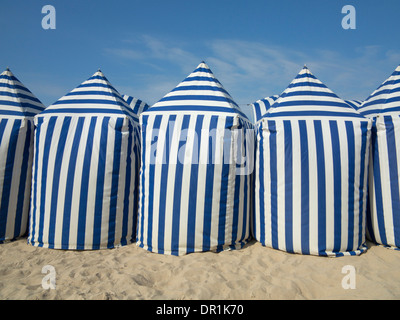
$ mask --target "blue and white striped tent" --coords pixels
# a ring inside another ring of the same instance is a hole
[[[149,107],[149,105],[141,100],[128,95],[122,95],[123,98],[127,103],[133,110],[135,114],[139,116],[142,112],[146,111]]]
[[[272,95],[274,96],[267,97],[263,99],[257,101],[250,105],[252,109],[253,113],[253,123],[255,123],[259,121],[267,112],[270,108],[275,102],[278,99],[279,95]]]
[[[108,248],[125,245],[135,240],[138,193],[138,185],[140,153],[138,118],[105,77],[99,70],[90,78],[35,117],[36,128],[35,132],[31,211],[29,227],[28,243],[36,246],[56,249],[89,250]]]
[[[140,173],[140,196],[138,220],[137,245],[150,251],[162,254],[183,255],[187,253],[241,248],[250,239],[250,230],[249,221],[252,161],[254,157],[254,147],[253,126],[203,61],[185,80],[158,102],[140,116],[142,135],[142,165]]]
[[[393,249],[400,249],[400,178],[399,174],[400,170],[400,149],[399,145],[400,137],[400,66],[398,66],[391,76],[376,90],[372,94],[363,104],[360,110],[361,114],[373,119],[374,123],[372,133],[372,148],[369,181],[369,208],[367,224],[367,237],[371,240],[377,243]]]
[[[360,110],[359,109],[361,106],[363,102],[364,101],[358,100],[346,100],[344,101],[356,110]]]
[[[8,69],[0,75],[0,242],[12,240],[24,235],[27,231],[31,182],[32,161],[33,151],[33,134],[34,130],[33,117],[45,108],[45,107]]]
[[[265,246],[293,253],[327,256],[357,255],[366,250],[365,236],[368,159],[370,140],[371,121],[363,117],[338,97],[304,67],[257,126],[255,169],[255,216],[253,230],[255,238]]]

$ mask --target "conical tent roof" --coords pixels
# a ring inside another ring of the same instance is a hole
[[[288,87],[280,96],[272,106],[264,117],[306,117],[311,116],[337,118],[349,117],[350,118],[362,118],[362,116],[334,93],[329,88],[313,75],[307,67],[304,67]]]
[[[253,122],[255,123],[257,122],[264,116],[279,97],[279,95],[273,95],[257,101],[252,104],[253,118]]]
[[[137,117],[118,92],[108,81],[100,70],[90,78],[35,117],[36,122],[32,187],[32,199],[28,243],[37,246],[57,249],[86,250],[109,248],[127,244],[134,239],[136,232],[136,221],[138,192],[139,158],[139,126]]]
[[[45,109],[45,106],[33,95],[31,91],[26,88],[14,75],[8,68],[0,76],[0,116],[10,116],[33,117],[38,113]]]
[[[94,75],[80,85],[51,105],[47,109],[39,115],[43,117],[51,115],[87,115],[92,116],[98,114],[98,115],[121,116],[128,116],[138,122],[138,117],[129,106],[116,89],[112,86],[108,80],[99,69]]]
[[[364,116],[369,117],[375,117],[379,114],[400,114],[400,64],[388,79],[381,84],[368,98],[364,101],[359,110]]]
[[[122,95],[123,98],[127,103],[133,110],[135,114],[140,115],[140,113],[144,112],[145,111],[150,107],[148,104],[141,100],[131,96],[127,95]]]
[[[15,239],[25,234],[27,229],[29,209],[31,183],[33,134],[34,130],[33,120],[33,116],[42,111],[45,107],[12,73],[8,68],[7,70],[0,75],[0,242]]]
[[[167,112],[171,111],[194,112],[212,112],[218,114],[238,114],[247,119],[247,116],[241,111],[239,107],[222,85],[216,78],[207,64],[202,61],[193,72],[174,89],[166,95],[149,109],[148,112]]]

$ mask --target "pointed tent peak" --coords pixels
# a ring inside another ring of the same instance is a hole
[[[203,61],[202,61],[188,77],[195,76],[199,76],[199,73],[203,73],[203,75],[206,75],[215,78],[215,77],[212,72],[210,67]]]
[[[33,117],[44,110],[46,108],[39,99],[22,83],[15,76],[8,68],[0,75],[0,111],[3,116],[29,117]]]
[[[127,116],[136,122],[138,121],[138,117],[129,106],[122,96],[111,84],[101,71],[96,71],[93,75],[70,92],[48,107],[46,109],[41,115],[46,116],[56,114],[70,115],[79,114],[79,115],[86,114],[91,116],[95,114],[103,115],[108,113],[110,116],[121,117]]]
[[[268,113],[264,117],[324,117],[328,117],[334,119],[346,117],[351,118],[364,118],[360,114],[349,105],[345,101],[341,99],[315,76],[311,72],[308,68],[303,68],[282,94],[280,96],[271,107]]]
[[[208,65],[203,60],[192,73],[191,73],[170,92],[155,104],[149,108],[146,112],[161,112],[182,111],[190,113],[193,112],[212,112],[216,114],[223,114],[230,113],[238,114],[249,121],[246,115],[242,112],[237,104],[214,75]]]
[[[6,71],[11,72],[8,66],[6,67]]]
[[[400,90],[400,64],[389,77],[367,98],[363,103],[359,109],[359,112],[365,116],[371,118],[375,117],[379,114],[383,114],[390,115],[388,114],[396,115],[400,115],[400,99],[398,94]]]

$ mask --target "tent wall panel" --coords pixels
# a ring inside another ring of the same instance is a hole
[[[33,131],[34,129],[32,120],[20,119],[1,119],[0,124],[0,165],[2,169],[0,173],[0,241],[15,239],[25,234],[27,230],[27,225],[29,208],[30,186],[32,162]]]
[[[255,237],[264,245],[293,253],[335,256],[345,254],[359,254],[365,250],[365,231],[366,191],[368,164],[368,122],[354,123],[350,121],[308,120],[268,120],[258,126],[257,137],[258,148],[256,154],[256,182],[255,186],[256,202],[255,220],[260,223],[255,228]],[[360,162],[362,165],[358,170],[354,170]]]
[[[109,83],[100,70],[88,80],[48,108],[35,118],[36,124],[34,147],[34,158],[32,182],[32,200],[28,242],[33,245],[55,249],[88,250],[111,248],[127,244],[135,241],[138,192],[138,180],[140,161],[140,137],[138,120],[119,94]]]
[[[400,156],[398,148],[395,147],[400,138],[400,122],[399,115],[382,115],[377,117],[373,133],[373,142],[372,147],[369,185],[370,195],[370,213],[368,217],[368,237],[372,240],[389,248],[400,249],[400,194],[399,187],[400,183],[399,178]]]
[[[8,69],[0,75],[0,243],[18,238],[25,235],[27,231],[30,197],[33,148],[33,133],[34,131],[33,116],[46,108]]]
[[[110,248],[129,243],[135,234],[136,222],[134,218],[134,212],[132,180],[137,171],[138,161],[133,155],[134,141],[133,143],[134,129],[130,121],[122,118],[114,119],[106,116],[82,117],[51,117],[47,120],[38,122],[35,138],[35,156],[32,198],[31,232],[28,240],[33,245],[59,249],[75,249],[80,250]]]
[[[252,133],[252,126],[236,117],[230,116],[225,117],[209,114],[188,115],[184,114],[172,114],[168,116],[155,114],[147,114],[141,117],[143,146],[142,159],[139,219],[140,223],[137,242],[139,246],[155,252],[177,255],[200,251],[219,251],[229,248],[243,247],[249,237],[249,218],[251,181],[249,175],[237,174],[238,169],[236,165],[235,154],[238,150],[246,148],[244,137],[237,137],[243,133],[234,131],[243,126]]]

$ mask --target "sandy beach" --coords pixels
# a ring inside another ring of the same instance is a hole
[[[151,253],[132,244],[115,249],[94,251],[67,251],[39,248],[26,244],[26,238],[0,245],[0,300],[7,300],[183,300],[246,300],[283,299],[287,300],[364,299],[379,300],[384,299],[395,300],[400,298],[400,252],[391,250],[369,243],[367,252],[359,256],[330,258],[292,254],[264,247],[260,243],[253,241],[240,250],[217,253],[209,252],[191,254],[179,257]],[[43,289],[42,280],[48,274],[42,273],[42,268],[47,265],[53,266],[55,271],[56,289]],[[356,272],[355,289],[344,289],[341,282],[346,275],[342,270],[347,265],[353,266]]]

